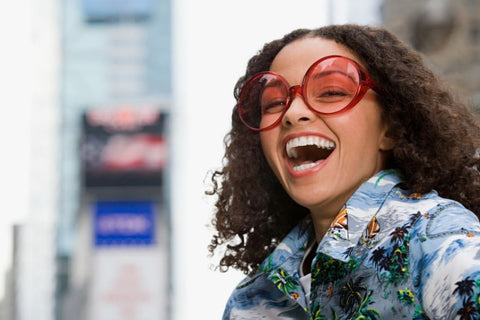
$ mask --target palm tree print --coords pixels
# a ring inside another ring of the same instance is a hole
[[[319,301],[315,301],[312,307],[312,311],[310,317],[311,320],[325,320],[329,319],[325,313],[323,311],[318,302]],[[334,309],[332,308],[330,308],[331,314],[330,319],[333,320],[337,320],[339,319],[338,315]]]
[[[405,225],[401,227],[396,227],[394,231],[390,234],[392,243],[397,243],[399,244],[403,242],[405,236],[408,232],[407,225]]]
[[[270,278],[273,283],[277,286],[280,291],[287,295],[291,295],[297,291],[298,291],[298,287],[295,282],[292,276],[287,273],[282,269],[279,269],[278,271],[273,274]]]
[[[386,249],[383,247],[379,247],[372,252],[372,256],[370,257],[370,261],[372,261],[377,268],[380,265],[381,261],[385,259],[386,253]]]
[[[357,309],[355,307],[359,306],[361,302],[363,297],[363,293],[367,290],[366,287],[361,284],[364,278],[360,277],[352,281],[351,279],[346,282],[344,286],[340,290],[340,305],[345,312],[350,314]]]
[[[381,260],[379,264],[380,270],[384,270],[388,271],[388,270],[391,266],[391,254],[387,255],[385,255],[382,260]]]
[[[392,283],[396,285],[404,279],[408,278],[409,262],[409,242],[410,238],[409,233],[409,222],[401,227],[397,227],[394,231],[390,233],[390,241],[393,245],[392,249],[387,251],[384,247],[380,247],[373,251],[370,259],[378,269],[386,271],[381,274],[381,278],[386,278],[388,281],[387,286]]]
[[[356,311],[353,312],[348,315],[347,319],[364,320],[376,320],[381,319],[381,314],[377,310],[365,308],[370,303],[370,299],[373,291],[369,291],[366,295],[360,298],[359,305]],[[338,320],[340,319],[338,314],[334,308],[330,308],[330,315],[325,314],[317,301],[316,300],[312,306],[312,311],[310,316],[310,320]]]
[[[478,310],[475,308],[475,304],[474,300],[477,300],[477,306],[478,308],[478,296],[474,299],[472,299],[474,294],[474,287],[478,285],[475,280],[469,278],[471,277],[467,277],[462,280],[455,283],[456,287],[452,294],[458,293],[460,296],[464,296],[462,308],[458,309],[457,315],[459,315],[461,320],[465,320],[476,319],[479,314]]]
[[[417,212],[417,213],[411,216],[406,226],[410,227],[409,228],[413,227],[413,226],[418,220],[419,219],[420,219],[422,215],[420,211]]]
[[[466,296],[470,297],[473,295],[474,291],[474,286],[475,282],[473,279],[469,279],[469,277],[468,277],[463,280],[455,283],[457,287],[454,289],[453,294],[457,293],[462,296]]]
[[[332,258],[322,253],[317,256],[317,260],[315,264],[315,268],[312,272],[312,282],[315,283],[327,284],[332,283],[339,279],[344,277],[347,273],[349,268],[349,264]]]
[[[390,273],[388,277],[390,283],[397,285],[401,280],[408,278],[408,271],[409,261],[408,257],[409,251],[409,238],[407,234],[404,243],[400,246],[395,246],[393,251],[390,257],[390,263],[388,267],[388,270]]]
[[[366,308],[368,305],[372,303],[371,298],[372,293],[373,295],[373,290],[369,290],[363,298],[359,306],[357,311],[353,317],[353,319],[358,320],[377,320],[382,318],[380,313],[375,309],[371,308]]]
[[[474,306],[474,302],[468,299],[464,298],[462,308],[456,314],[460,316],[460,320],[470,320],[477,319],[476,316],[478,313]]]

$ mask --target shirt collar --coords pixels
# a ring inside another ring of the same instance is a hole
[[[351,251],[357,244],[366,231],[370,223],[375,223],[376,215],[390,192],[401,180],[400,174],[395,170],[385,170],[379,172],[361,185],[353,195],[352,195],[329,228],[318,247],[317,251],[325,254],[335,259],[347,262]]]
[[[361,185],[344,206],[339,215],[346,210],[347,216],[347,228],[342,230],[331,225],[317,249],[317,252],[321,252],[333,258],[346,262],[349,260],[349,253],[357,244],[370,222],[372,221],[393,187],[402,181],[399,173],[395,170],[385,170],[379,172]],[[281,266],[291,272],[297,272],[298,266],[298,261],[302,258],[305,251],[309,236],[314,232],[310,218],[308,217],[301,221],[282,241],[266,260],[263,261],[258,270],[267,273]]]
[[[304,251],[305,251],[309,236],[313,235],[313,227],[310,218],[307,216],[293,229],[290,232],[280,243],[270,255],[267,259],[265,259],[259,267],[259,271],[267,273],[281,266],[292,274],[297,273],[298,266],[297,263],[303,256]]]

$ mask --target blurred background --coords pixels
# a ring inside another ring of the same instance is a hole
[[[266,43],[298,28],[314,28],[333,23],[355,23],[385,26],[422,53],[430,66],[447,80],[467,103],[478,110],[480,105],[480,0],[303,0],[296,2],[271,0],[222,1],[218,0],[18,0],[0,4],[2,50],[0,54],[0,75],[2,110],[0,137],[2,175],[0,181],[1,212],[0,221],[0,320],[81,320],[220,319],[228,296],[243,275],[233,270],[223,274],[214,268],[219,257],[209,257],[207,247],[214,232],[211,223],[214,199],[203,194],[211,188],[207,173],[222,167],[223,138],[229,129],[235,82],[244,72],[248,59]]]

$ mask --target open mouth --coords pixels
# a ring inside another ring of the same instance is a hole
[[[294,171],[298,172],[304,170],[314,167],[327,158],[332,153],[335,148],[335,143],[318,136],[304,136],[300,137],[297,137],[290,140],[286,143],[286,153]]]

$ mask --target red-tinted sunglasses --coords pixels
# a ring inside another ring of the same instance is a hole
[[[250,129],[256,131],[262,131],[271,129],[277,126],[289,108],[296,95],[300,95],[310,109],[319,114],[330,115],[344,112],[354,107],[363,97],[369,89],[378,90],[379,86],[358,63],[351,59],[341,56],[334,55],[324,57],[318,60],[307,70],[301,85],[292,86],[280,75],[273,72],[263,72],[254,76],[245,84],[240,93],[237,105],[237,109],[241,120]]]

